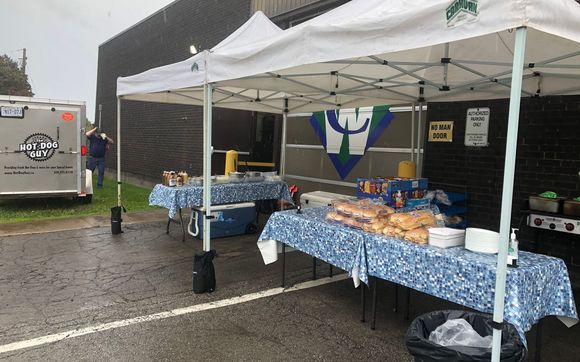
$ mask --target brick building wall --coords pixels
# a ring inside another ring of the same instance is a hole
[[[468,222],[470,226],[488,228],[494,230],[499,229],[505,146],[509,101],[505,100],[444,103],[430,103],[428,107],[428,121],[449,120],[454,121],[453,143],[438,143],[426,142],[424,169],[424,175],[436,183],[451,183],[465,186],[468,196]],[[575,197],[580,195],[580,96],[532,98],[522,99],[519,132],[512,221],[512,225],[519,225],[522,205],[528,196],[550,190],[562,195]],[[539,235],[539,252],[561,258],[567,263],[574,285],[580,285],[580,236],[573,236],[558,232],[541,231]],[[490,107],[489,147],[477,148],[464,146],[465,123],[467,109],[475,107]],[[521,248],[525,250],[534,250],[534,234],[532,230],[524,228],[520,234]]]
[[[246,0],[179,0],[104,43],[99,48],[96,105],[102,104],[102,128],[115,139],[116,131],[116,77],[136,74],[149,69],[183,60],[191,56],[189,52],[190,45],[195,45],[198,50],[209,49],[234,31],[249,18],[254,10],[262,9],[275,16],[272,20],[283,29],[327,11],[349,0],[320,0],[314,1],[284,0],[283,7],[274,4],[279,11],[272,13],[272,3]],[[186,170],[192,175],[200,175],[202,171],[202,107],[124,101],[122,105],[122,169],[125,174],[147,182],[157,182],[162,170]],[[214,108],[212,145],[219,150],[235,149],[251,152],[250,160],[268,161],[260,151],[266,146],[256,141],[257,125],[259,116],[254,112],[239,111]],[[267,153],[278,163],[281,134],[279,117],[272,132],[273,139],[272,152]],[[213,174],[223,172],[224,154],[213,154],[212,159]],[[107,161],[107,168],[116,170],[116,146],[111,148]]]
[[[191,56],[189,49],[192,44],[199,49],[209,49],[233,32],[250,17],[250,0],[181,0],[174,3],[99,46],[96,104],[102,104],[102,128],[115,139],[116,131],[116,77],[136,74],[151,68],[183,60]],[[202,107],[124,101],[122,105],[122,170],[146,180],[157,181],[163,169],[185,169],[194,174],[202,174]],[[237,131],[251,129],[252,114],[248,112],[214,109],[214,148],[220,148],[220,138],[215,137],[221,129],[234,127]],[[116,169],[116,146],[113,146],[107,158],[107,168]],[[238,142],[249,143],[243,136]]]

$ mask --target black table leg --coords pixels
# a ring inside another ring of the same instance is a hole
[[[540,229],[538,228],[534,228],[535,232],[534,233],[534,252],[537,253],[539,252],[539,235]]]
[[[364,283],[361,283],[360,287],[361,289],[361,322],[365,323],[366,311],[366,300],[365,291],[366,287]]]
[[[333,265],[331,264],[329,264],[329,275],[332,279],[333,275]]]
[[[284,243],[282,243],[282,278],[281,287],[284,288],[285,288],[285,269],[286,265],[285,264],[286,244]]]
[[[316,280],[316,276],[317,258],[315,257],[313,257],[313,275],[312,279],[315,280]]]
[[[409,320],[410,314],[410,304],[411,292],[411,288],[407,288],[406,293],[406,302],[407,304],[405,312],[405,320]]]
[[[372,278],[372,309],[371,330],[375,330],[376,326],[376,310],[378,294],[378,278]]]
[[[395,288],[394,295],[394,299],[393,312],[398,312],[398,293],[399,289],[398,284],[394,284],[394,290]]]
[[[282,243],[282,288],[285,288],[286,286],[286,244]]]
[[[172,220],[171,217],[168,217],[168,220],[166,230],[166,234],[169,234],[169,228]]]
[[[186,234],[185,226],[184,223],[182,215],[182,211],[180,207],[179,212],[180,221],[182,230],[182,242],[185,242]]]
[[[541,360],[542,334],[542,329],[543,319],[540,319],[536,326],[536,343],[535,356],[535,360],[536,362],[540,362]]]

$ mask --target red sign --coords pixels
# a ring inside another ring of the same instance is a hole
[[[62,120],[66,122],[70,122],[70,121],[74,120],[74,116],[73,113],[69,112],[66,112],[62,114]]]

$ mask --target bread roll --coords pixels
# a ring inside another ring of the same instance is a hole
[[[382,231],[383,234],[387,236],[394,236],[396,235],[395,230],[396,228],[393,226],[387,225]]]
[[[370,231],[374,233],[381,233],[386,226],[387,226],[385,222],[381,221],[377,221],[373,223],[372,223],[370,227],[371,230]]]
[[[330,212],[326,214],[326,219],[331,220],[336,220],[336,218],[338,215],[338,213],[336,212]]]
[[[373,218],[371,219],[377,218],[379,214],[377,209],[375,208],[368,208],[362,210],[362,216],[366,218]]]
[[[395,236],[398,237],[404,237],[406,231],[400,228],[396,227],[394,231],[395,232]]]
[[[404,238],[409,241],[420,244],[426,244],[428,241],[428,231],[426,228],[420,227],[407,231],[405,234]]]

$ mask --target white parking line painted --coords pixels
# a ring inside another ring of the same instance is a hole
[[[0,346],[0,354],[29,348],[95,333],[141,323],[143,323],[209,310],[230,306],[277,295],[311,288],[347,279],[348,274],[342,274],[329,278],[324,278],[297,284],[295,286],[284,289],[280,287],[217,301],[205,303],[143,316],[101,324],[72,330],[8,344]]]

